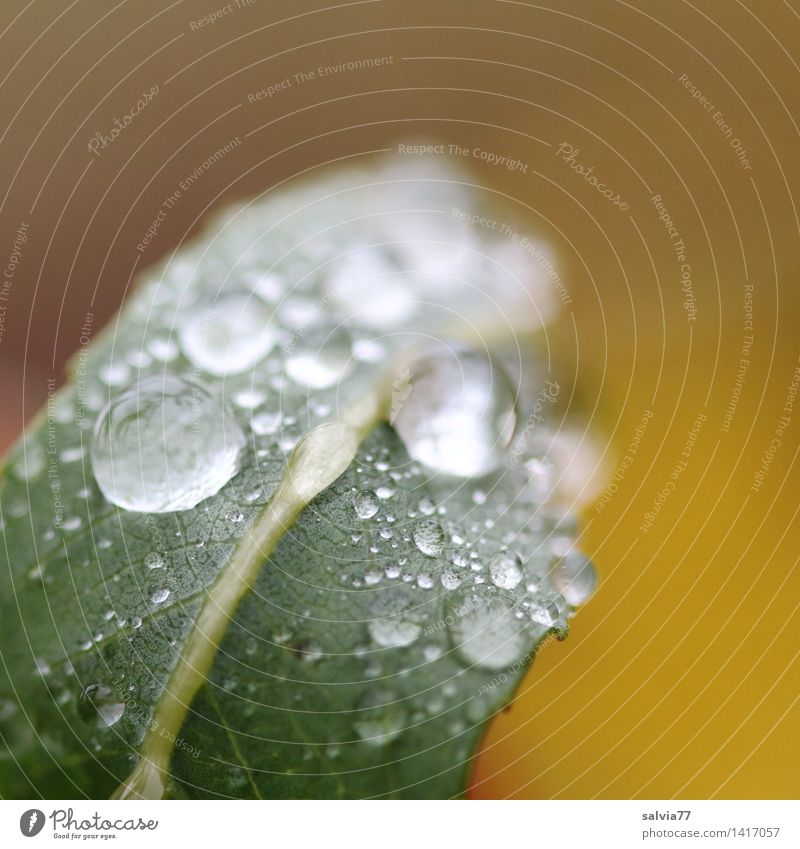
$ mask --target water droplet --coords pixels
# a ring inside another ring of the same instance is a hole
[[[368,519],[374,516],[378,511],[380,506],[376,494],[369,490],[362,490],[354,494],[353,499],[353,504],[356,514],[362,519]]]
[[[128,510],[159,513],[190,509],[220,490],[236,472],[246,437],[237,422],[224,406],[202,387],[173,376],[146,378],[114,399],[98,419],[90,456],[98,486],[109,501]]]
[[[434,586],[434,582],[431,576],[427,573],[423,573],[417,576],[417,584],[420,588],[425,589],[430,589]]]
[[[156,552],[150,552],[145,559],[145,566],[149,569],[154,570],[159,569],[164,567],[164,561],[161,555]]]
[[[489,564],[490,575],[493,583],[498,587],[504,589],[512,589],[518,585],[521,581],[523,576],[521,559],[515,552],[501,552],[492,559]]]
[[[165,602],[169,598],[170,594],[170,590],[166,588],[160,588],[153,591],[151,595],[151,599],[152,603],[156,604],[160,604]]]
[[[403,595],[409,591],[402,587],[402,594],[394,593],[388,596],[382,597],[376,607],[376,617],[368,622],[368,629],[371,636],[378,645],[385,648],[395,648],[410,645],[418,639],[422,632],[422,628],[418,621],[418,614],[411,606],[410,599]],[[399,586],[394,589],[401,590]]]
[[[236,406],[242,409],[254,409],[264,402],[266,396],[258,390],[253,389],[238,391],[234,396],[233,401]]]
[[[125,711],[125,703],[119,697],[112,688],[102,684],[93,684],[86,687],[81,694],[78,703],[78,713],[85,722],[98,727],[110,727],[117,723]]]
[[[98,369],[98,378],[109,387],[118,387],[126,385],[130,378],[130,369],[128,365],[124,363],[109,363]]]
[[[86,453],[86,446],[81,445],[73,448],[63,450],[59,455],[60,460],[65,463],[75,462],[83,459]]]
[[[488,586],[478,586],[465,590],[460,590],[449,597],[447,623],[455,651],[465,664],[491,670],[504,669],[522,658],[529,648],[531,641],[524,623],[514,615],[514,609],[510,602]]]
[[[406,281],[397,273],[397,269],[380,256],[373,248],[348,254],[338,265],[326,283],[327,292],[339,305],[348,318],[355,317],[358,323],[373,327],[395,327],[412,316],[418,307],[414,294]]]
[[[271,323],[271,311],[260,301],[241,296],[231,296],[214,303],[208,310],[189,317],[181,328],[180,339],[182,349],[192,363],[210,374],[219,375],[237,374],[247,370],[259,362],[278,342],[278,331]]]
[[[384,500],[392,498],[395,494],[395,490],[391,487],[384,486],[380,486],[376,488],[375,493],[379,499]]]
[[[434,514],[436,511],[436,503],[427,495],[420,498],[418,505],[418,509],[421,514],[428,516]]]
[[[560,558],[553,566],[550,573],[550,578],[554,588],[562,595],[568,604],[576,606],[585,603],[591,596],[595,590],[597,579],[593,564],[587,557],[578,551],[572,550]]]
[[[430,354],[417,360],[412,366],[410,393],[393,416],[392,422],[404,442],[411,457],[438,471],[463,477],[484,475],[500,466],[516,425],[515,393],[505,374],[482,353],[461,345],[454,345],[447,349],[432,350]]]
[[[164,338],[156,338],[149,341],[147,346],[149,351],[153,358],[161,362],[169,362],[175,359],[179,353],[178,345],[172,339]]]
[[[416,526],[413,533],[414,542],[419,550],[425,555],[429,557],[436,557],[441,553],[444,547],[445,535],[439,523],[431,519],[427,519],[419,522]]]
[[[41,444],[30,439],[24,442],[19,451],[19,453],[11,465],[11,470],[18,479],[26,481],[32,480],[39,476],[44,470],[46,465],[46,457],[44,449]]]
[[[555,627],[560,618],[560,613],[555,603],[545,597],[536,596],[530,600],[528,612],[531,621],[538,625],[548,628]]]
[[[338,383],[348,370],[351,360],[351,341],[348,333],[341,326],[332,329],[323,327],[304,330],[295,347],[286,360],[286,371],[290,378],[299,384],[313,388],[325,388]]]
[[[76,530],[80,528],[82,524],[82,520],[80,516],[74,516],[64,520],[62,524],[62,528],[66,531],[71,532]]]
[[[280,427],[282,418],[280,413],[264,410],[253,415],[251,421],[251,426],[254,433],[259,436],[275,434]]]
[[[383,689],[369,691],[360,699],[356,706],[357,716],[354,726],[359,739],[372,746],[381,747],[386,745],[400,736],[405,728],[407,721],[407,711],[391,692]]]

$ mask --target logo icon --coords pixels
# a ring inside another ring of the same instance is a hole
[[[43,812],[37,809],[31,809],[24,812],[20,818],[20,829],[22,834],[28,837],[32,837],[38,835],[43,828],[45,823],[45,816]]]

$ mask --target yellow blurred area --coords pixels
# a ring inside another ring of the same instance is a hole
[[[790,4],[737,3],[483,2],[319,4],[255,3],[196,33],[188,24],[221,4],[201,1],[188,10],[144,0],[97,20],[91,7],[73,10],[24,53],[54,14],[41,7],[20,21],[5,60],[16,67],[4,92],[3,115],[14,117],[0,171],[8,193],[0,220],[7,234],[29,219],[32,233],[0,353],[26,393],[21,412],[28,418],[41,403],[44,376],[75,349],[88,303],[104,321],[122,300],[132,268],[172,249],[219,202],[252,194],[320,164],[424,135],[518,159],[527,170],[513,171],[470,157],[477,180],[500,193],[555,251],[570,301],[544,341],[572,395],[570,410],[599,444],[603,463],[593,474],[603,498],[585,505],[582,545],[596,562],[600,580],[596,596],[576,615],[567,641],[548,645],[536,659],[511,709],[497,717],[479,758],[471,798],[797,798],[800,650],[799,398],[792,394],[800,374],[800,242],[797,90],[800,82],[800,15]],[[135,249],[166,195],[208,155],[237,135],[249,140],[197,182],[165,221],[145,261]],[[338,73],[250,104],[246,96],[298,71],[365,56],[391,56],[393,61],[368,73]],[[156,81],[164,90],[106,154],[93,159],[85,144]],[[593,176],[625,205],[613,202],[588,178]]]

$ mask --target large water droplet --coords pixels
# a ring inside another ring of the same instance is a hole
[[[432,469],[457,476],[467,477],[483,475],[499,467],[503,461],[504,451],[513,436],[516,423],[515,393],[505,374],[481,352],[458,344],[445,349],[438,348],[414,362],[411,368],[410,391],[404,399],[398,398],[392,412],[392,423],[403,440],[410,455]]]
[[[220,490],[236,472],[245,437],[239,425],[223,404],[200,386],[173,376],[147,378],[116,397],[103,412],[97,422],[91,452],[92,467],[99,487],[109,501],[128,510],[159,513],[190,509]]]
[[[419,550],[425,555],[429,557],[436,557],[441,553],[444,547],[444,533],[439,523],[432,519],[426,519],[417,523],[413,533],[414,542]]]
[[[597,580],[594,566],[588,558],[578,551],[572,550],[557,560],[550,571],[550,578],[554,588],[563,596],[567,603],[575,606],[585,603],[591,596],[595,589]]]
[[[453,644],[457,654],[465,664],[491,670],[498,670],[508,667],[522,658],[531,645],[531,639],[524,622],[515,616],[512,604],[491,588],[483,585],[465,590],[459,590],[450,597],[446,619]]]
[[[304,329],[294,348],[287,356],[285,368],[290,378],[299,384],[313,388],[325,388],[338,383],[348,370],[351,362],[351,341],[348,333],[341,326],[333,329],[322,327]]]
[[[231,296],[217,302],[204,312],[199,312],[187,319],[180,330],[180,342],[184,352],[194,365],[211,374],[218,375],[236,374],[251,368],[274,347],[278,340],[278,331],[271,322],[271,311],[257,299],[240,296]]]
[[[407,711],[390,691],[382,689],[378,689],[367,692],[357,703],[357,718],[354,725],[358,737],[366,743],[378,747],[383,746],[398,738],[406,727],[407,719]]]
[[[498,587],[504,589],[512,589],[518,585],[521,581],[523,576],[522,569],[522,562],[519,556],[513,552],[501,552],[492,559],[489,564],[490,575],[493,583]]]
[[[113,689],[103,684],[93,684],[86,687],[81,694],[78,703],[78,713],[85,722],[98,727],[110,727],[117,723],[125,711],[125,704]]]

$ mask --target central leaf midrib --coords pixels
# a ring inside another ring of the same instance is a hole
[[[114,794],[114,798],[160,798],[164,796],[169,765],[174,745],[194,697],[205,681],[212,667],[218,648],[236,609],[269,556],[308,503],[336,480],[350,465],[358,448],[366,437],[386,416],[392,381],[383,378],[372,392],[360,400],[336,422],[320,425],[305,436],[292,453],[275,492],[234,550],[210,587],[179,658],[154,708],[152,718],[139,749],[139,758],[132,772]]]

